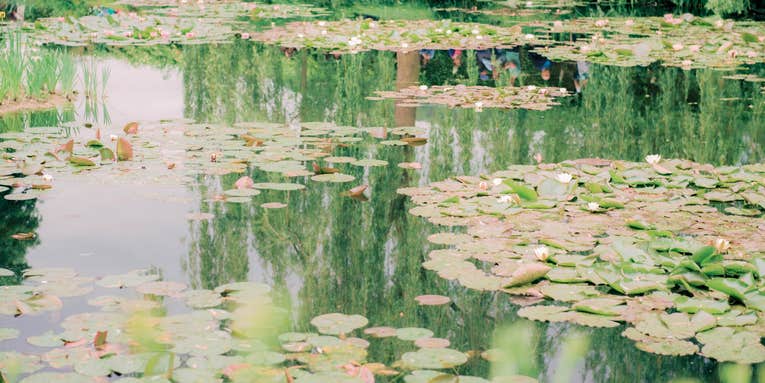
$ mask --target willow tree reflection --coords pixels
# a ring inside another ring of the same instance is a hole
[[[209,288],[229,281],[257,278],[274,285],[280,300],[292,307],[297,328],[306,328],[311,316],[328,312],[363,313],[373,325],[426,327],[451,340],[455,349],[484,351],[489,345],[493,328],[517,320],[515,307],[504,294],[469,292],[421,268],[422,261],[431,248],[424,238],[438,229],[408,212],[408,200],[395,192],[397,188],[422,184],[460,174],[484,172],[530,161],[537,151],[548,161],[595,156],[639,160],[647,153],[687,157],[702,161],[736,163],[762,157],[758,143],[753,150],[743,142],[761,142],[762,134],[753,127],[762,119],[762,96],[711,71],[687,72],[657,67],[634,69],[594,67],[585,95],[545,112],[472,110],[425,107],[407,110],[417,118],[397,112],[394,103],[365,100],[376,89],[393,89],[405,68],[415,74],[414,65],[404,68],[402,55],[380,52],[337,57],[303,50],[287,55],[275,48],[239,43],[229,46],[184,48],[184,59],[188,116],[201,121],[332,121],[339,125],[391,127],[413,123],[428,129],[428,144],[420,147],[379,146],[372,138],[333,150],[332,155],[388,160],[388,167],[343,167],[343,171],[356,177],[359,183],[342,185],[308,182],[305,190],[289,192],[265,191],[249,205],[229,205],[209,201],[213,189],[229,189],[240,175],[201,178],[198,190],[203,211],[214,213],[215,219],[191,225],[192,239],[185,267],[194,285]],[[701,358],[669,358],[641,352],[616,329],[589,331],[594,340],[585,358],[581,381],[631,381],[636,375],[654,382],[681,376],[706,377],[715,366]],[[536,353],[543,366],[555,353],[557,337],[572,327],[535,323],[541,334]],[[371,359],[390,362],[412,345],[396,341],[384,341],[373,346]],[[455,301],[447,307],[419,307],[413,297],[426,293],[446,294]],[[367,203],[341,196],[342,192],[361,183],[370,185]],[[474,357],[461,373],[488,376],[488,363]],[[726,107],[720,97],[752,98],[752,106]],[[255,182],[282,182],[284,177],[250,170]],[[417,172],[396,167],[396,163],[422,161],[424,170]],[[279,201],[289,205],[283,210],[265,210],[259,204]],[[716,147],[702,147],[699,143],[717,139]],[[658,370],[636,370],[637,366],[659,366]]]

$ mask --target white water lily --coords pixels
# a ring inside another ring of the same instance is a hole
[[[500,203],[509,203],[513,200],[512,199],[511,195],[506,194],[501,196],[496,200]]]
[[[633,21],[635,20],[629,19],[625,21],[625,25],[628,26],[633,26],[635,22]]]
[[[598,211],[600,208],[600,206],[598,202],[589,202],[587,205],[587,209],[590,211]]]
[[[479,189],[483,190],[487,190],[488,188],[488,183],[484,181],[480,181],[478,187],[479,185]]]
[[[483,102],[479,101],[474,103],[476,112],[481,112],[483,107]]]
[[[321,33],[323,35],[327,35],[327,31],[326,30],[322,30]]]
[[[447,29],[445,33],[448,35],[452,34],[452,30],[449,29],[448,31]]]
[[[716,238],[713,242],[712,244],[718,253],[723,253],[727,251],[730,247],[730,241],[726,239],[722,238]]]
[[[562,183],[567,184],[573,179],[573,176],[571,174],[567,173],[557,173],[555,177],[557,181]]]
[[[533,6],[533,2],[531,1],[527,1],[526,3],[526,7],[531,7]]]
[[[477,35],[480,33],[478,29],[473,29],[471,32],[472,34]]]
[[[525,37],[525,39],[530,40],[534,39],[536,37],[532,34],[527,34],[523,37]]]
[[[645,158],[646,162],[652,165],[657,164],[659,163],[661,159],[661,155],[655,154],[651,154],[653,155],[647,155]]]
[[[479,35],[478,36],[477,34],[476,39],[481,40],[483,39],[483,36]]]
[[[560,88],[559,90],[560,92],[565,94],[566,93],[568,92],[566,88]]]
[[[112,141],[116,141],[118,138],[118,136],[113,134],[110,135],[110,140]]]
[[[498,185],[502,184],[503,180],[499,178],[495,178],[492,180],[492,184],[495,186],[500,186]]]
[[[51,182],[55,179],[54,178],[52,175],[45,173],[42,175],[42,179],[46,182]]]
[[[359,45],[363,42],[359,38],[355,36],[348,41],[348,45],[352,47]]]
[[[533,91],[537,89],[538,88],[534,85],[529,85],[527,88],[528,91]]]
[[[419,89],[424,91],[428,89],[428,86],[426,85],[421,85],[420,84]]]
[[[402,48],[408,48],[409,46],[409,44],[405,42],[401,44]]]
[[[692,66],[693,62],[690,60],[683,60],[681,63],[682,66],[688,68],[690,68]]]
[[[541,261],[546,261],[549,257],[549,249],[545,246],[538,246],[540,247],[536,247],[532,250],[536,258]]]
[[[326,22],[324,21],[319,21],[318,24],[320,26],[325,26],[326,24]]]

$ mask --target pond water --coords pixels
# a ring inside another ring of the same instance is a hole
[[[332,155],[384,160],[389,164],[378,167],[335,165],[356,178],[355,184],[310,183],[304,191],[264,191],[250,204],[223,204],[211,198],[230,188],[242,174],[192,176],[190,183],[155,179],[154,174],[118,181],[119,176],[58,177],[54,190],[33,201],[0,201],[0,266],[17,272],[27,268],[70,267],[82,275],[98,277],[146,268],[158,269],[164,280],[182,282],[201,290],[236,281],[257,281],[272,286],[276,300],[289,308],[293,329],[306,330],[312,317],[330,312],[365,315],[371,325],[426,328],[451,341],[452,349],[484,351],[492,347],[492,332],[522,319],[506,293],[471,291],[423,269],[422,262],[433,247],[425,238],[441,229],[407,212],[415,206],[398,188],[427,185],[453,176],[487,174],[517,164],[536,164],[535,157],[549,163],[595,157],[641,162],[650,153],[720,166],[759,163],[765,156],[765,99],[761,83],[726,77],[736,73],[764,76],[765,66],[755,65],[734,72],[705,69],[686,70],[653,64],[646,67],[623,67],[553,61],[548,80],[544,80],[537,63],[544,58],[523,47],[517,50],[521,72],[515,84],[566,88],[570,94],[548,110],[450,108],[436,105],[398,106],[391,100],[370,100],[376,90],[393,90],[412,85],[453,85],[478,75],[478,83],[493,86],[509,79],[480,79],[479,67],[463,64],[455,70],[450,51],[404,52],[373,51],[339,56],[311,50],[292,51],[242,40],[230,44],[72,49],[99,74],[109,72],[102,94],[75,102],[74,108],[0,117],[0,133],[67,124],[76,137],[117,134],[132,120],[149,129],[160,120],[188,120],[214,126],[253,121],[274,122],[297,126],[302,122],[327,121],[342,126],[380,127],[375,136],[387,136],[394,127],[417,127],[428,141],[418,146],[383,146],[376,137],[330,148]],[[595,329],[570,324],[533,322],[539,333],[534,354],[542,366],[539,381],[551,381],[561,356],[561,341],[571,331],[586,331],[591,345],[569,381],[594,382],[663,382],[685,377],[717,382],[717,362],[700,356],[673,357],[645,353],[620,334],[625,328]],[[24,339],[54,328],[69,314],[89,310],[86,300],[106,293],[99,287],[83,297],[64,298],[64,309],[31,317],[0,317],[0,326],[22,329],[21,337],[0,343],[0,350],[39,352]],[[411,344],[373,345],[370,359],[391,364]],[[477,357],[457,369],[463,375],[489,376],[490,363]],[[441,294],[452,298],[448,306],[419,306],[414,298],[423,294]],[[280,182],[281,177],[251,168],[245,172],[257,182]],[[365,200],[342,196],[342,192],[361,184],[369,185]],[[10,237],[13,233],[35,232],[35,239],[21,242]],[[212,212],[210,220],[189,220],[189,213]],[[260,203],[285,202],[286,209],[261,209]],[[404,162],[421,164],[421,169],[412,171],[395,166]]]

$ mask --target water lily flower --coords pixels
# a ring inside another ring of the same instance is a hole
[[[478,187],[482,190],[487,190],[488,188],[488,183],[484,181],[480,181]]]
[[[476,112],[481,112],[483,107],[483,102],[479,101],[474,103]]]
[[[496,200],[500,203],[510,203],[512,200],[512,196],[507,194],[501,196]]]
[[[722,28],[724,25],[724,21],[722,20],[718,20],[717,22],[716,20],[715,26],[718,28]]]
[[[213,152],[213,153],[210,154],[210,161],[213,162],[217,162],[218,157],[218,153]]]
[[[676,43],[672,45],[673,50],[678,51],[683,49],[684,48],[683,44],[679,43]]]
[[[453,34],[452,33],[452,29],[451,31],[450,29],[445,32],[447,35]]]
[[[479,35],[475,37],[477,38],[475,39],[482,40],[483,38],[483,36]]]
[[[195,37],[195,33],[190,31],[191,32],[187,32],[185,36],[188,38],[192,38]]]
[[[526,87],[528,91],[533,91],[537,89],[538,88],[534,85],[530,85]]]
[[[326,30],[322,30],[321,33],[323,35],[327,35],[327,31]]]
[[[250,34],[245,32],[246,33],[242,33],[241,38],[244,39],[249,39],[251,37]]]
[[[625,26],[633,26],[635,23],[633,19],[629,19],[625,21]]]
[[[45,182],[51,182],[55,179],[54,178],[52,175],[45,173],[43,173],[42,178]]]
[[[408,48],[409,46],[409,44],[405,42],[401,44],[402,48]]]
[[[549,249],[545,246],[534,247],[533,252],[534,254],[537,259],[544,262],[545,261],[549,258]]]
[[[443,29],[441,28],[437,28],[436,27],[435,32],[440,33],[444,32],[443,31]]]
[[[112,141],[116,141],[118,138],[118,136],[113,134],[110,135],[110,140]]]
[[[533,2],[531,1],[527,1],[526,3],[526,7],[531,7],[533,6]]]
[[[428,89],[428,86],[426,85],[420,85],[419,88],[420,90],[424,91]]]
[[[645,158],[646,162],[652,165],[657,164],[659,163],[661,159],[661,155],[657,154],[653,154],[651,155],[647,155]]]
[[[681,63],[682,66],[686,68],[690,68],[692,65],[692,61],[690,60],[683,60]]]
[[[559,182],[566,184],[568,184],[573,178],[573,176],[571,174],[567,173],[558,173],[557,175],[556,173],[555,179]]]
[[[555,22],[554,20],[553,27],[557,29],[564,27],[562,21],[558,20],[556,20]]]
[[[236,189],[249,189],[254,188],[254,181],[248,176],[243,176],[236,181],[234,185]]]
[[[568,92],[566,88],[560,88],[559,90],[560,92],[565,94],[566,93]]]
[[[587,209],[590,211],[598,211],[600,208],[600,206],[598,202],[589,202],[587,205]]]
[[[539,91],[540,94],[546,94],[548,93],[548,89],[546,88],[541,88]]]
[[[472,29],[471,33],[475,35],[478,35],[480,33],[478,29]]]
[[[536,37],[532,34],[527,34],[523,37],[525,37],[525,39],[530,40],[534,39]]]
[[[166,31],[160,31],[160,36],[163,38],[168,38],[170,35],[170,33]]]
[[[609,23],[609,21],[604,19],[598,19],[600,20],[596,20],[595,25],[598,27],[602,27],[600,28],[607,26]]]
[[[319,21],[318,24],[320,26],[325,26],[326,24],[326,22],[324,21]]]
[[[574,178],[571,174],[565,173],[559,173],[555,175],[555,180],[563,184],[566,184],[570,182]]]
[[[754,51],[751,50],[747,52],[747,57],[751,58],[755,58],[757,57],[757,53]]]
[[[131,31],[126,31],[122,34],[126,37],[131,37],[133,36],[133,32]]]
[[[354,36],[348,41],[348,45],[352,47],[359,45],[362,41],[359,38]]]
[[[730,58],[736,58],[738,54],[739,53],[735,50],[729,50],[727,53]]]
[[[158,33],[156,31],[152,31],[151,33],[150,31],[150,37],[154,38],[158,37]]]
[[[715,248],[718,253],[723,253],[727,251],[730,247],[730,241],[726,239],[722,238],[716,238],[712,243],[713,247]]]
[[[500,178],[495,178],[492,180],[492,184],[495,186],[499,186],[504,181]]]

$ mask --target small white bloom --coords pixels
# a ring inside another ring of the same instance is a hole
[[[557,29],[559,29],[563,27],[563,25],[562,21],[558,20],[557,20],[553,22],[553,27]]]
[[[566,184],[568,184],[572,179],[573,178],[571,174],[567,173],[557,173],[555,177],[557,181]]]
[[[320,26],[325,26],[326,24],[326,22],[324,21],[319,21],[318,24]]]
[[[512,197],[510,195],[506,194],[501,196],[496,200],[500,203],[509,203],[512,201]]]
[[[481,112],[483,107],[483,102],[479,101],[474,103],[476,112]]]
[[[526,34],[525,37],[527,40],[531,40],[535,38],[536,37],[532,34]]]
[[[538,88],[534,85],[530,85],[526,87],[528,91],[533,91],[537,89]]]
[[[444,32],[442,31],[444,30],[440,28],[436,28],[435,31],[435,32],[440,33]]]
[[[526,7],[531,7],[533,6],[533,2],[531,1],[527,1],[526,3]]]
[[[589,202],[587,205],[587,209],[590,211],[596,211],[600,209],[600,207],[599,203],[595,202]]]
[[[327,35],[327,31],[326,30],[322,30],[321,33],[323,35]]]
[[[498,185],[502,184],[503,180],[499,178],[495,178],[492,180],[492,184],[495,186],[499,186]]]
[[[478,29],[472,29],[471,33],[475,35],[478,35],[480,33]]]
[[[475,37],[477,38],[475,39],[482,40],[483,38],[483,36],[479,35]]]
[[[549,249],[545,246],[538,246],[540,247],[536,247],[532,250],[536,258],[541,261],[545,261],[548,259],[549,255]]]
[[[487,182],[483,181],[482,181],[480,182],[479,183],[479,189],[483,190],[487,190],[488,189],[488,185]]]
[[[110,136],[110,140],[112,141],[116,141],[118,138],[118,136],[113,134],[111,135]]]
[[[567,89],[565,88],[561,88],[558,90],[562,93],[567,93]]]
[[[716,250],[719,253],[723,253],[728,250],[730,246],[730,242],[726,239],[722,238],[716,238],[713,242],[713,246]]]
[[[426,85],[420,85],[419,88],[420,90],[424,91],[428,89],[428,86]]]
[[[408,48],[409,46],[409,44],[405,42],[401,44],[402,48]]]
[[[45,173],[42,175],[42,179],[46,182],[51,182],[55,179],[54,178],[52,175]]]
[[[651,154],[653,155],[647,155],[645,158],[646,162],[653,165],[653,164],[657,164],[659,163],[661,159],[661,155],[655,154]]]
[[[348,45],[352,47],[359,45],[362,41],[359,38],[354,36],[348,41]]]
[[[692,61],[690,60],[682,60],[681,65],[686,68],[690,68],[692,65]]]
[[[628,26],[633,26],[635,22],[633,21],[635,20],[629,19],[625,21],[625,25]]]
[[[305,37],[304,34],[300,33],[298,33],[297,36],[299,38],[303,38]]]

